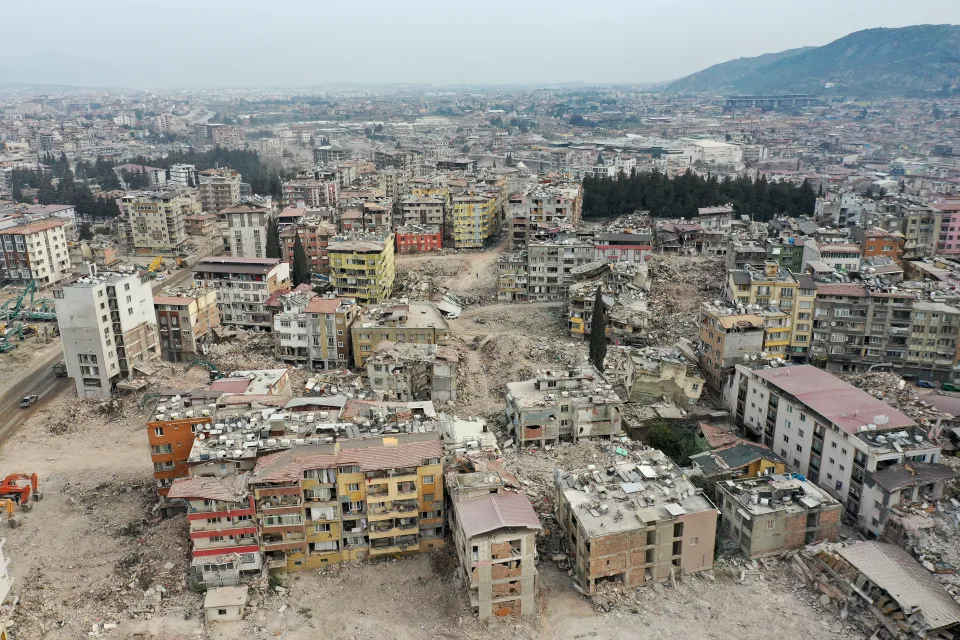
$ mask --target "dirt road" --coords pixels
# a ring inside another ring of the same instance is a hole
[[[11,386],[5,389],[0,397],[0,445],[6,442],[23,422],[44,406],[52,398],[64,391],[70,389],[73,383],[72,379],[56,377],[51,368],[63,355],[59,348],[52,350],[52,355],[44,352],[41,359],[17,381]],[[28,409],[22,409],[18,406],[21,398],[27,395],[39,395],[39,401]]]

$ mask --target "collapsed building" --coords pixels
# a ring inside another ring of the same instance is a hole
[[[646,339],[651,315],[648,304],[651,283],[648,266],[629,262],[615,263],[596,261],[572,269],[571,273],[576,282],[570,286],[567,299],[568,332],[571,337],[585,338],[591,333],[593,312],[597,290],[601,289],[601,299],[604,305],[607,323],[607,336],[612,344],[629,345],[638,344]]]
[[[562,470],[555,471],[555,515],[569,555],[574,583],[583,593],[594,594],[599,583],[613,581],[632,587],[712,568],[718,511],[711,501],[684,476],[679,468],[660,450],[639,452],[640,462],[621,463],[603,470],[593,466],[568,473]]]
[[[653,402],[665,397],[680,406],[696,404],[703,392],[704,380],[700,373],[696,356],[688,340],[682,339],[674,347],[648,347],[630,350],[626,360],[625,383],[630,402],[646,403]]]
[[[587,365],[583,367],[571,367],[567,369],[537,370],[535,379],[507,383],[506,412],[509,430],[519,445],[530,444],[544,445],[559,442],[575,442],[580,439],[595,437],[613,438],[621,433],[621,399],[594,366]]]
[[[457,397],[457,369],[459,358],[453,348],[431,344],[413,344],[385,341],[380,343],[364,364],[371,389],[386,398],[402,401],[431,400],[439,402],[455,401]]]

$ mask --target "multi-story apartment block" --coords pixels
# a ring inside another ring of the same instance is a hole
[[[716,483],[716,503],[721,515],[720,529],[722,534],[736,542],[739,549],[747,558],[760,558],[802,548],[806,545],[836,541],[838,525],[843,508],[840,502],[812,483],[792,475],[770,475],[737,481],[720,482]]]
[[[2,277],[18,284],[26,284],[34,280],[39,287],[47,286],[57,283],[69,274],[71,266],[67,244],[64,219],[53,218],[11,227],[0,230],[0,246],[2,246]]]
[[[254,498],[248,487],[249,474],[237,474],[223,477],[198,476],[176,479],[168,491],[168,498],[184,501],[187,505],[187,517],[192,545],[191,580],[197,585],[209,588],[238,585],[241,575],[261,572],[263,559]]]
[[[899,202],[896,206],[896,213],[899,218],[900,227],[899,231],[904,237],[903,258],[908,260],[926,257],[932,257],[936,252],[941,235],[942,213],[939,209],[926,205]]]
[[[509,225],[512,246],[516,248],[525,248],[532,238],[545,236],[547,231],[562,225],[577,228],[580,222],[582,199],[582,188],[562,189],[554,188],[538,189],[513,194],[507,199],[505,215]]]
[[[191,362],[196,358],[201,356],[200,346],[216,327],[220,327],[220,320],[216,290],[211,288],[199,288],[184,292],[153,297],[160,335],[161,353],[164,360],[175,362]]]
[[[337,181],[313,180],[291,180],[282,183],[283,197],[284,204],[291,206],[302,202],[304,206],[318,208],[336,207],[339,205],[340,187]]]
[[[724,391],[725,404],[735,415],[736,423],[744,428],[749,437],[763,443],[788,461],[791,470],[802,474],[808,481],[817,484],[845,505],[846,514],[856,521],[860,518],[865,475],[892,465],[911,461],[938,462],[941,448],[927,438],[927,432],[907,416],[865,392],[812,365],[792,365],[776,367],[754,368],[739,363],[735,367],[733,380]]]
[[[498,196],[492,192],[488,194],[460,194],[452,197],[452,211],[454,247],[459,248],[483,248],[496,233],[499,204]]]
[[[576,240],[566,240],[564,241],[530,241],[527,249],[528,269],[527,301],[538,301],[561,300],[566,298],[569,286],[574,283],[573,269],[595,261],[593,243]]]
[[[598,233],[594,235],[594,251],[595,259],[611,262],[631,262],[643,264],[652,252],[653,248],[653,237],[651,233],[642,231],[632,232]]]
[[[533,444],[543,446],[563,441],[575,442],[581,439],[597,437],[613,438],[621,433],[621,400],[612,387],[592,365],[584,368],[573,367],[566,369],[538,370],[534,379],[507,383],[506,410],[509,430],[519,445]]]
[[[355,367],[361,367],[382,342],[401,342],[412,344],[447,345],[450,339],[449,325],[435,305],[429,302],[393,303],[389,301],[378,306],[364,308],[353,325],[351,332],[353,363]]]
[[[198,173],[195,166],[190,164],[174,164],[169,169],[169,176],[168,184],[174,187],[183,188],[196,188],[199,183]]]
[[[305,309],[308,321],[309,356],[308,365],[311,370],[345,369],[351,365],[352,337],[351,329],[361,309],[354,298],[317,298],[310,300]]]
[[[920,379],[943,382],[952,380],[953,366],[957,360],[957,346],[960,335],[960,309],[944,303],[917,300],[917,295],[901,290],[880,290],[853,283],[818,283],[814,328],[811,352],[815,363],[829,371],[848,372],[866,371],[879,365],[889,366],[895,372]]]
[[[725,297],[739,306],[752,305],[759,307],[751,310],[765,317],[767,332],[765,340],[765,350],[776,356],[790,359],[805,360],[808,354],[812,330],[814,302],[816,291],[812,277],[804,275],[795,275],[772,261],[767,261],[761,270],[748,265],[742,270],[729,270]]]
[[[382,341],[365,362],[368,383],[373,391],[382,395],[386,399],[404,402],[428,400],[440,403],[457,400],[457,370],[459,359],[455,351],[448,347],[431,344],[411,344],[403,342]]]
[[[62,341],[68,376],[74,379],[78,398],[109,398],[115,390],[116,384],[130,377],[136,365],[160,358],[159,341],[150,280],[147,275],[110,273],[97,274],[94,268],[94,273],[71,284],[55,290],[57,319]]]
[[[271,207],[250,203],[243,203],[233,206],[224,208],[219,211],[219,215],[223,232],[223,247],[226,254],[234,257],[245,258],[266,258],[266,244],[267,230],[273,215]]]
[[[199,172],[199,189],[203,211],[210,213],[217,213],[222,209],[236,205],[239,201],[241,196],[240,190],[241,176],[238,172],[228,169],[210,169]]]
[[[853,227],[850,232],[860,245],[864,259],[881,256],[888,257],[894,262],[899,264],[902,260],[905,241],[904,237],[898,233],[893,233],[877,227],[864,228],[860,227]]]
[[[732,305],[702,304],[699,334],[700,347],[699,365],[707,386],[718,392],[733,366],[746,359],[758,357],[764,349],[765,319],[760,315],[753,313],[742,313]]]
[[[159,254],[177,254],[182,252],[187,239],[185,217],[200,212],[200,203],[195,194],[186,192],[166,191],[164,192],[131,192],[121,198],[119,204],[126,223],[126,240],[135,251],[152,255]]]
[[[158,404],[152,419],[146,423],[149,444],[158,494],[165,498],[174,480],[189,476],[188,462],[195,436],[206,428],[212,428],[212,412],[209,408],[189,407],[184,398],[176,397],[162,404]]]
[[[415,151],[396,149],[391,149],[387,150],[380,150],[374,151],[373,161],[377,170],[392,168],[403,172],[405,178],[416,178],[422,176],[423,155]]]
[[[443,447],[436,432],[411,434],[399,433],[388,437],[347,440],[326,444],[298,446],[260,459],[250,482],[257,505],[256,522],[266,567],[271,570],[292,571],[319,568],[345,561],[398,556],[442,547],[444,527],[444,492],[441,462]]]
[[[392,233],[385,238],[379,238],[359,236],[344,236],[333,239],[327,246],[330,268],[330,283],[338,295],[354,298],[361,304],[377,304],[389,298],[392,292],[395,278],[394,237]]]
[[[205,257],[193,269],[195,278],[201,286],[215,288],[221,324],[238,326],[256,330],[270,331],[272,327],[271,313],[265,305],[270,296],[278,290],[290,286],[290,268],[288,263],[276,258],[247,258]]]
[[[317,295],[312,291],[300,291],[298,286],[294,291],[280,294],[279,299],[282,309],[273,316],[273,329],[277,336],[277,358],[284,362],[295,365],[305,365],[309,357],[309,338],[308,319],[305,311],[308,303]]]
[[[397,228],[396,233],[396,249],[398,254],[424,253],[438,251],[443,247],[442,239],[443,235],[441,227],[429,225],[405,225]]]
[[[803,243],[797,243],[795,238],[768,238],[764,243],[767,253],[767,258],[758,262],[749,261],[745,264],[751,264],[757,268],[763,268],[766,261],[776,262],[780,267],[794,273],[803,273]],[[743,265],[735,268],[742,269]]]
[[[211,138],[214,145],[223,147],[229,149],[239,149],[243,148],[243,130],[240,126],[220,124],[211,127]]]
[[[862,504],[861,527],[871,536],[902,544],[904,538],[917,530],[907,522],[912,514],[899,506],[913,503],[934,504],[943,498],[946,484],[958,479],[958,473],[946,464],[910,461],[904,464],[892,465],[866,475]]]
[[[316,219],[307,219],[297,224],[288,226],[280,231],[281,256],[292,268],[296,238],[299,237],[310,265],[311,273],[327,275],[330,271],[328,248],[330,241],[337,233],[335,225],[329,222],[323,222]]]
[[[220,236],[217,214],[211,213],[197,213],[184,216],[184,228],[187,235],[203,237],[208,237]]]
[[[517,302],[527,301],[529,279],[528,274],[528,260],[527,251],[523,251],[502,253],[499,257],[497,263],[498,293],[498,301]]]
[[[447,491],[451,498],[452,509],[449,517],[453,543],[459,560],[458,575],[462,583],[467,585],[471,606],[480,619],[501,616],[536,615],[536,536],[543,529],[526,495],[504,490],[504,482],[497,473],[470,473],[447,475]]]
[[[696,355],[690,343],[684,339],[673,347],[646,347],[638,349],[630,349],[627,354],[624,382],[630,401],[637,403],[653,403],[664,397],[681,406],[696,404],[703,392],[704,380],[697,365]]]
[[[570,559],[573,580],[584,593],[593,594],[599,581],[617,580],[628,588],[712,569],[718,511],[709,499],[688,480],[677,466],[658,449],[635,453],[641,460],[599,469],[583,469],[567,473],[558,469],[555,475],[554,513]]]
[[[422,197],[406,196],[400,202],[403,225],[433,225],[443,229],[446,221],[446,199],[437,197]]]
[[[732,269],[744,269],[746,265],[762,268],[768,259],[766,248],[758,243],[750,241],[745,242],[731,238],[727,243],[725,252],[726,268],[728,271]],[[799,263],[792,269],[799,272]]]
[[[840,273],[856,272],[860,269],[862,249],[860,245],[847,243],[818,243],[809,238],[803,245],[803,263],[805,271],[808,264],[824,265]]]
[[[313,149],[314,160],[315,164],[322,165],[335,165],[350,159],[352,153],[350,149],[328,145],[323,145]]]

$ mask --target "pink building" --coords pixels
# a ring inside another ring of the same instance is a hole
[[[943,196],[940,202],[931,203],[930,206],[942,212],[942,219],[936,254],[941,255],[960,255],[960,198],[953,196]]]

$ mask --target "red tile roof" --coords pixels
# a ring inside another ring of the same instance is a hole
[[[488,494],[454,503],[458,524],[463,529],[465,536],[469,538],[503,528],[520,528],[543,529],[526,495],[515,493],[500,493],[498,494]]]

